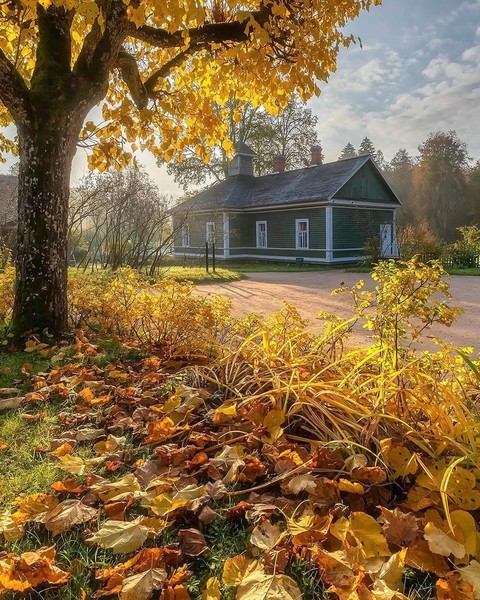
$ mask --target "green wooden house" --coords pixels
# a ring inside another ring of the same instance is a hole
[[[254,152],[242,143],[230,164],[228,178],[180,203],[173,211],[174,251],[175,256],[193,257],[205,254],[205,242],[215,243],[217,257],[224,260],[247,259],[260,259],[292,262],[299,258],[308,263],[330,263],[355,262],[365,254],[364,247],[368,239],[378,240],[380,254],[385,257],[397,256],[396,231],[396,211],[400,205],[400,201],[370,156],[357,157],[326,164],[318,164],[321,153],[316,148],[312,148],[312,164],[306,168],[285,171],[283,157],[276,157],[274,174],[255,177],[253,171]]]

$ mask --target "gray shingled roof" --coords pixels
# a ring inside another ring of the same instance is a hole
[[[370,156],[362,156],[295,170],[258,177],[239,175],[230,177],[195,195],[181,203],[177,208],[194,210],[209,209],[239,209],[276,206],[309,202],[330,200],[353,176],[363,165],[370,161],[374,165]]]

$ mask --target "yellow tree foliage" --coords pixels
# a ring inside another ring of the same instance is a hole
[[[339,49],[353,42],[343,29],[346,24],[379,0],[206,0],[8,0],[0,3],[0,127],[14,121],[17,127],[20,159],[19,196],[19,237],[16,298],[13,313],[13,331],[18,335],[35,328],[60,334],[67,326],[67,212],[71,164],[78,143],[91,148],[90,167],[101,169],[126,166],[136,149],[148,149],[165,160],[181,156],[186,146],[193,147],[203,160],[209,160],[209,148],[221,143],[228,153],[233,149],[228,137],[226,101],[235,96],[240,110],[245,101],[278,113],[297,92],[304,100],[319,92],[316,81],[326,81],[335,66]],[[12,146],[0,136],[0,153]],[[95,121],[87,119],[95,106]]]
[[[296,90],[305,100],[319,92],[315,80],[325,81],[335,68],[337,53],[342,45],[348,46],[352,40],[341,29],[371,4],[381,4],[380,0],[349,0],[342,2],[319,0],[250,0],[239,2],[232,0],[165,0],[159,1],[13,0],[0,3],[0,81],[2,85],[0,113],[0,125],[6,125],[10,119],[22,124],[22,109],[47,87],[52,101],[65,105],[66,86],[71,93],[70,106],[82,100],[85,85],[91,88],[90,106],[101,103],[102,117],[100,122],[87,121],[81,135],[86,142],[98,141],[90,158],[90,166],[102,169],[112,164],[122,166],[131,156],[123,149],[126,142],[148,149],[167,161],[192,143],[203,158],[208,159],[208,147],[225,141],[227,131],[223,113],[215,109],[233,96],[242,101],[264,106],[273,113],[283,108]]]

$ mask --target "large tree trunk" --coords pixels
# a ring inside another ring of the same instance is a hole
[[[67,330],[68,208],[70,172],[79,130],[65,119],[63,123],[58,122],[42,126],[34,125],[19,129],[20,145],[20,165],[18,199],[18,234],[16,263],[17,271],[16,290],[13,314],[12,331],[15,337],[19,337],[31,331],[41,332],[45,330],[57,337]]]

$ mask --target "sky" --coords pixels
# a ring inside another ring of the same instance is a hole
[[[327,83],[321,85],[322,95],[309,102],[309,106],[318,118],[318,131],[327,161],[336,160],[347,141],[358,147],[365,136],[370,137],[377,149],[381,149],[388,161],[399,148],[406,148],[413,156],[418,153],[418,145],[427,138],[430,132],[454,129],[462,140],[466,142],[473,158],[480,159],[480,0],[383,0],[383,5],[364,13],[347,28],[349,32],[361,38],[362,43],[341,51],[336,71]],[[145,152],[136,154],[139,162],[144,165],[163,193],[179,196],[183,193],[164,169],[158,168],[154,157]],[[86,154],[80,148],[74,162],[72,181],[73,186],[86,171]],[[8,171],[8,165],[0,165],[0,172]]]

